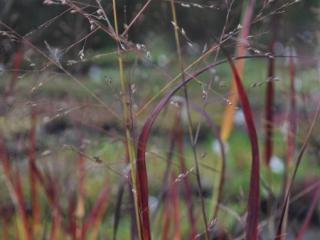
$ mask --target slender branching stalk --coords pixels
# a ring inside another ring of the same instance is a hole
[[[200,171],[198,159],[196,149],[193,133],[192,119],[191,116],[189,104],[189,99],[187,87],[185,84],[183,87],[185,99],[186,99],[186,106],[188,125],[188,129],[192,150],[195,166],[196,176],[198,188],[199,196],[200,196],[201,206],[203,222],[205,229],[205,240],[209,240],[208,225],[205,207],[205,203],[202,194],[202,185],[200,175]],[[182,83],[183,82],[185,81],[185,73],[182,55],[181,48],[180,37],[179,37],[177,16],[176,13],[175,4],[173,0],[170,1],[171,5],[171,9],[174,26],[174,31],[176,43],[178,59],[180,67]]]
[[[135,161],[135,150],[133,138],[132,133],[132,119],[131,108],[128,94],[127,87],[124,70],[124,65],[122,56],[121,51],[121,47],[118,43],[117,49],[118,47],[118,58],[119,74],[121,90],[121,96],[123,111],[123,121],[125,125],[126,145],[127,143],[128,154],[130,165],[130,172],[133,189],[132,188],[134,198],[134,202],[137,228],[139,240],[143,240],[142,230],[140,213],[141,209],[139,209],[138,199],[137,194],[137,187]],[[117,9],[116,0],[112,0],[113,5],[114,27],[116,35],[120,34],[119,33],[118,24]]]

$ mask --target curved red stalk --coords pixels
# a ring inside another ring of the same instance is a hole
[[[248,132],[249,138],[251,143],[252,163],[250,181],[250,186],[248,204],[248,212],[246,230],[246,240],[254,240],[258,239],[258,227],[260,204],[259,200],[260,196],[259,192],[260,188],[259,184],[260,180],[259,154],[257,135],[253,119],[252,111],[250,106],[246,92],[244,88],[240,77],[231,57],[226,54],[230,65],[235,82],[240,100],[243,110]]]
[[[137,164],[136,173],[137,181],[137,186],[136,193],[137,191],[138,204],[141,214],[141,222],[143,226],[142,233],[144,240],[148,240],[151,238],[149,217],[148,194],[148,181],[145,158],[146,147],[150,132],[154,122],[161,111],[169,101],[174,94],[186,84],[208,70],[216,66],[226,62],[226,60],[222,60],[208,65],[192,74],[188,74],[189,77],[185,79],[185,81],[178,84],[159,101],[147,118],[144,124],[138,139]],[[259,156],[257,137],[251,110],[247,96],[238,73],[231,58],[227,56],[234,75],[241,102],[243,106],[244,113],[252,148],[252,164],[250,184],[250,189],[248,205],[248,216],[247,239],[257,239],[250,236],[257,236],[257,230],[259,206],[259,183],[260,179]],[[242,59],[248,57],[238,57],[235,59]],[[264,58],[267,56],[257,56]]]
[[[185,81],[178,84],[160,100],[156,106],[149,115],[147,119],[144,124],[138,140],[136,176],[137,178],[137,188],[136,190],[140,215],[141,226],[143,226],[141,234],[144,240],[148,240],[151,239],[151,235],[149,217],[148,194],[148,181],[146,165],[145,158],[146,147],[150,132],[154,122],[162,110],[169,101],[174,94],[186,84],[199,75],[203,73],[213,67],[217,65],[226,62],[224,61],[220,61],[209,65],[190,75]]]

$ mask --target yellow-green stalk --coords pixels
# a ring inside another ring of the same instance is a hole
[[[130,163],[130,172],[132,185],[134,190],[137,190],[137,185],[135,173],[135,151],[134,144],[130,127],[132,118],[131,114],[130,105],[129,99],[127,93],[127,85],[124,73],[124,67],[123,60],[120,47],[118,42],[118,59],[119,73],[121,92],[121,98],[123,109],[123,119],[125,126],[126,142],[128,151],[128,155]],[[138,236],[139,240],[142,240],[141,229],[141,224],[139,211],[138,202],[136,191],[133,191],[135,212],[137,228]],[[112,0],[113,6],[114,28],[117,35],[119,34],[118,23],[117,13],[116,0]]]

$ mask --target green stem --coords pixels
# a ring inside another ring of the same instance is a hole
[[[133,189],[134,203],[138,237],[139,240],[143,240],[141,233],[141,224],[139,212],[138,201],[136,192],[137,186],[136,178],[135,173],[135,149],[132,134],[131,128],[132,124],[132,117],[130,107],[130,103],[127,91],[127,84],[124,73],[124,65],[120,47],[119,44],[117,50],[118,55],[118,59],[119,73],[121,93],[121,98],[123,110],[123,121],[125,125],[126,142],[128,151],[128,155],[130,164],[130,172]],[[119,34],[118,23],[116,0],[112,0],[113,5],[114,27],[117,36]]]

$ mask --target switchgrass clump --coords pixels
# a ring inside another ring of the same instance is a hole
[[[214,3],[175,1],[104,1],[46,0],[41,7],[45,11],[53,10],[60,12],[23,33],[13,26],[11,18],[0,19],[1,46],[9,46],[9,60],[3,62],[4,82],[1,86],[0,123],[6,132],[0,134],[1,185],[8,190],[0,195],[0,225],[4,239],[143,239],[286,239],[293,236],[298,240],[307,235],[319,213],[316,208],[320,194],[318,177],[307,182],[309,176],[318,174],[317,161],[307,150],[309,144],[317,144],[316,136],[320,110],[316,94],[312,90],[318,87],[318,82],[304,77],[314,73],[314,80],[320,76],[314,69],[319,61],[307,50],[310,45],[316,46],[316,40],[305,41],[306,35],[286,37],[287,29],[282,25],[298,8],[307,11],[318,6],[302,1],[218,1]],[[302,212],[296,207],[302,197],[310,205]],[[12,128],[23,118],[29,120],[28,126]],[[297,186],[304,180],[308,183],[308,191]],[[306,59],[311,59],[311,66],[301,65]],[[302,220],[297,224],[293,217],[297,213]],[[11,16],[6,9],[2,16]],[[20,4],[14,1],[13,6],[18,8]],[[200,19],[195,25],[192,19]],[[199,21],[207,21],[204,27]]]

